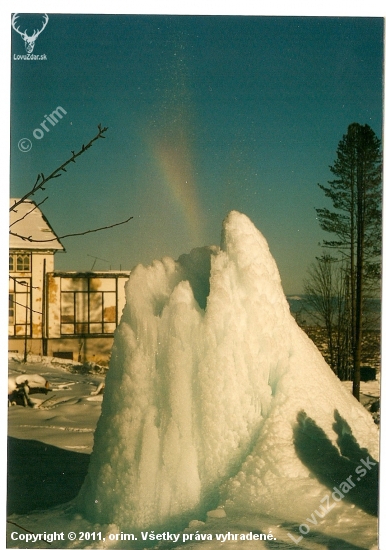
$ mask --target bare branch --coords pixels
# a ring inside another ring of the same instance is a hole
[[[32,534],[34,534],[34,532],[30,531],[17,523],[14,522],[7,519],[7,523],[14,525],[22,529],[26,532]],[[47,542],[46,540],[45,542]]]
[[[24,281],[22,281],[16,280],[18,279],[14,277],[10,275],[9,274],[9,278],[13,280],[14,280],[14,282],[22,286],[26,286],[28,284]],[[40,288],[38,287],[37,287],[29,285],[29,288],[36,289]]]
[[[98,134],[93,138],[90,141],[86,146],[82,144],[82,148],[76,153],[72,150],[72,157],[65,162],[59,167],[52,172],[49,176],[45,177],[43,173],[39,174],[35,183],[32,189],[10,207],[9,212],[14,211],[16,207],[23,203],[30,197],[36,193],[39,189],[43,189],[44,184],[45,184],[52,179],[60,176],[62,174],[58,173],[63,170],[70,162],[75,162],[75,158],[76,158],[83,154],[86,150],[90,148],[95,141],[101,138],[104,138],[103,133],[107,131],[107,127],[102,128],[101,123],[98,126]],[[40,184],[38,182],[41,177]]]
[[[68,234],[53,238],[49,239],[42,240],[34,239],[30,236],[26,237],[10,231],[10,235],[12,235],[26,241],[31,242],[42,242],[40,243],[50,242],[58,240],[65,238],[79,236],[112,228],[121,225],[125,224],[131,220],[134,217],[132,216],[127,219],[121,222],[106,226],[98,228],[87,230],[83,232],[75,233]]]
[[[37,311],[28,306],[24,304],[22,304],[16,301],[13,302],[13,303],[25,308],[26,309],[30,310],[32,312],[36,313],[40,315],[42,315],[42,312]]]

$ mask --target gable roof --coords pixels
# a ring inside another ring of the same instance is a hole
[[[15,233],[10,235],[10,249],[53,250],[65,250],[62,244],[42,212],[34,201],[27,200],[22,203],[14,210],[10,212],[10,232]],[[10,201],[10,207],[18,200],[13,198]],[[32,240],[27,240],[20,237],[27,237]]]

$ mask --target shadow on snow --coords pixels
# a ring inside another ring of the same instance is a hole
[[[7,514],[25,514],[34,510],[45,509],[67,502],[76,497],[87,473],[90,456],[86,454],[69,451],[34,440],[27,440],[8,437],[7,505]]]
[[[342,416],[335,409],[333,429],[337,434],[337,444],[339,449],[334,445],[323,430],[318,426],[316,422],[303,411],[299,412],[294,430],[294,443],[297,454],[303,463],[318,480],[332,491],[337,488],[341,491],[344,499],[354,504],[370,515],[377,516],[378,506],[378,487],[379,463],[372,458],[367,449],[361,448],[352,433],[350,426]]]

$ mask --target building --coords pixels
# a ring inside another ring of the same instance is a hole
[[[26,201],[11,212],[10,221],[9,284],[9,350],[14,352],[39,354],[74,359],[82,362],[91,361],[107,365],[113,340],[113,334],[118,323],[125,303],[124,286],[129,277],[129,272],[106,271],[74,272],[54,271],[54,256],[56,252],[65,250],[60,240],[39,208],[33,201]],[[16,201],[12,198],[11,205]]]

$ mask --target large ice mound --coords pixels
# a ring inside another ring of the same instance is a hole
[[[127,530],[178,528],[190,520],[204,517],[207,511],[222,505],[229,514],[261,513],[302,519],[313,510],[321,497],[355,471],[361,458],[375,462],[378,450],[378,430],[368,413],[342,386],[316,348],[292,318],[281,284],[278,270],[264,238],[245,215],[232,211],[224,221],[221,246],[196,249],[175,261],[167,257],[147,267],[140,265],[134,269],[126,288],[126,305],[116,333],[101,415],[96,431],[89,472],[78,499],[78,505],[88,519],[101,524],[111,522]],[[350,496],[350,501],[362,508],[365,500],[372,514],[376,508],[373,474],[371,494]]]

